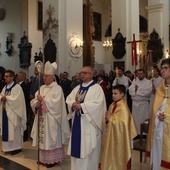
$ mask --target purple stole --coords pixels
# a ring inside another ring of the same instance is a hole
[[[75,113],[72,129],[71,146],[71,156],[78,158],[80,158],[81,152],[81,113],[83,113],[82,109],[80,112],[79,110],[79,114],[77,114]],[[86,95],[89,88],[90,87],[97,83],[94,80],[91,84],[86,87],[83,87],[81,82],[80,87],[80,88],[77,93],[76,97],[76,101],[81,102],[79,103],[83,103]],[[75,111],[76,113],[76,110]]]

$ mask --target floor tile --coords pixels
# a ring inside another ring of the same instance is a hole
[[[46,169],[55,170],[69,170],[71,169],[70,162],[70,156],[66,155],[66,157],[64,161],[62,163],[58,164],[51,168],[46,168],[45,166],[41,165],[40,164],[38,168],[37,161],[38,156],[37,152],[37,148],[36,147],[32,147],[32,141],[30,140],[31,141],[24,142],[24,146],[21,153],[20,153],[16,155],[5,154],[2,152],[0,152],[0,157],[1,155],[0,162],[0,170],[4,170],[2,169],[9,170],[25,170],[29,169],[34,170],[48,170]],[[137,151],[133,150],[132,163],[132,169],[130,170],[151,170],[150,166],[144,163],[140,163],[139,154],[140,156],[139,151]],[[12,164],[15,165],[12,163],[16,163],[19,164],[18,167],[23,165],[25,169],[20,169],[15,167],[15,169],[11,168],[9,169],[6,167],[4,166]],[[65,147],[65,153],[67,153],[67,147]],[[1,148],[1,137],[0,139],[0,150]],[[144,154],[143,157],[144,159]],[[6,161],[1,161],[4,160]],[[6,163],[7,162],[9,163]]]

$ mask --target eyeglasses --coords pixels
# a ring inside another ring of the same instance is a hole
[[[12,76],[4,76],[4,78],[7,78]]]
[[[170,68],[168,66],[164,66],[159,69],[163,70],[168,70]]]
[[[83,75],[90,74],[91,74],[91,72],[82,71],[82,72],[79,73],[81,74],[85,74]]]

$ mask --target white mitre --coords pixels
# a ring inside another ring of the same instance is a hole
[[[57,67],[57,63],[56,62],[50,63],[48,60],[45,64],[44,70],[44,74],[51,75],[55,75],[56,73]]]

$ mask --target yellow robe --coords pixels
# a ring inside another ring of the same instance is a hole
[[[100,164],[101,168],[99,169],[104,170],[125,170],[127,169],[127,165],[132,155],[131,141],[137,134],[137,130],[130,112],[128,107],[124,99],[121,99],[121,100],[117,102],[117,105],[115,110],[113,114],[112,112],[112,108],[113,110],[114,103],[111,104],[108,111],[111,115],[107,128],[106,129],[104,124],[104,126],[102,146]]]
[[[155,116],[158,110],[162,104],[163,100],[164,100],[165,92],[165,80],[164,80],[157,89],[153,106],[152,110],[152,114],[150,120],[150,125],[149,129],[147,142],[146,153],[145,162],[149,163],[150,161],[151,151],[153,144],[153,139],[155,127]],[[165,109],[165,116],[166,116],[164,120],[163,135],[162,151],[161,168],[160,168],[161,170],[170,169],[170,88],[168,93],[169,99],[168,97],[167,101]]]

